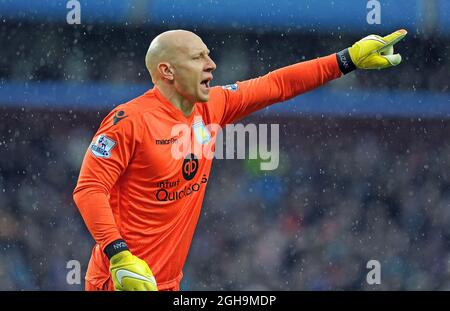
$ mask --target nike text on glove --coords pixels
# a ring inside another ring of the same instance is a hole
[[[402,59],[400,54],[394,54],[394,45],[406,36],[407,31],[403,29],[400,29],[384,37],[376,35],[370,35],[353,44],[350,48],[344,50],[336,54],[340,70],[344,75],[357,68],[362,69],[381,69],[399,65]]]
[[[110,259],[110,271],[115,290],[122,291],[156,291],[158,290],[156,281],[151,270],[145,261],[131,254],[123,240],[116,240],[105,248],[106,253]],[[119,252],[115,253],[115,250],[120,250]]]

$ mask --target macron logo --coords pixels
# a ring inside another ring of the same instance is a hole
[[[174,136],[176,137],[172,137],[168,139],[157,139],[155,140],[157,145],[163,145],[174,144],[178,144],[178,137]]]
[[[149,278],[143,276],[139,274],[132,272],[128,270],[121,270],[123,269],[116,271],[116,276],[119,282],[120,286],[123,286],[122,281],[123,278],[127,277],[137,279],[143,281],[152,283],[156,288],[156,285],[157,287],[155,278],[153,276]]]

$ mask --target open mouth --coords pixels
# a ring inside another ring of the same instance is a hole
[[[207,89],[211,88],[210,87],[210,81],[213,79],[209,78],[206,78],[208,79],[205,79],[201,81],[201,85],[205,87]]]

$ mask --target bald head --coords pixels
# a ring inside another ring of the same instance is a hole
[[[179,53],[187,53],[192,45],[202,43],[203,45],[201,38],[192,32],[184,30],[170,30],[172,31],[167,31],[160,34],[156,37],[151,42],[145,58],[146,66],[151,76],[154,83],[161,77],[158,71],[158,64],[165,62],[173,64],[177,62]]]
[[[210,51],[200,37],[190,31],[182,30],[173,30],[162,33],[152,40],[147,53],[145,61],[155,87],[162,93],[164,97],[177,107],[184,105],[190,113],[194,104],[198,102],[207,102],[209,97],[210,85],[209,84],[213,77],[212,72],[216,69],[216,65],[209,55]]]

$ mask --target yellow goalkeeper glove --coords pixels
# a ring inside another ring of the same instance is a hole
[[[402,59],[400,54],[394,54],[394,45],[406,36],[407,31],[403,29],[400,29],[384,37],[376,35],[370,35],[362,39],[354,44],[349,48],[337,53],[338,62],[341,72],[345,74],[357,68],[362,69],[382,69],[398,65]]]
[[[131,254],[125,242],[121,239],[113,242],[105,248],[105,252],[110,260],[110,271],[115,290],[120,291],[156,291],[158,290],[156,281],[151,270],[145,261]]]

